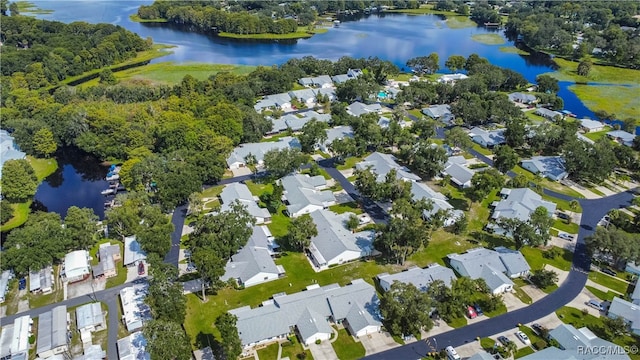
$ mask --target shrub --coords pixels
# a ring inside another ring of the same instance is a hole
[[[321,344],[321,341],[322,340],[318,339],[314,342],[317,344]]]
[[[534,347],[538,350],[539,350],[543,349],[547,347],[547,342],[543,340],[539,340],[534,343]]]

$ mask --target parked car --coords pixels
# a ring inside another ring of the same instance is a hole
[[[26,288],[26,278],[23,278],[19,279],[19,290],[25,290]]]
[[[530,340],[528,337],[525,333],[521,331],[517,331],[516,334],[516,335],[524,344],[529,345],[531,344]]]
[[[593,299],[592,299],[587,302],[587,305],[600,311],[604,311],[604,307],[600,301]]]
[[[557,215],[558,218],[564,220],[569,220],[571,219],[569,215],[561,212],[558,212]]]
[[[503,345],[506,346],[510,344],[512,342],[505,336],[500,336],[496,339]]]
[[[477,317],[477,314],[475,310],[472,306],[468,306],[467,309],[467,316],[471,319],[473,319]]]
[[[144,275],[145,273],[145,267],[143,262],[139,262],[138,267],[138,275]]]
[[[535,334],[539,336],[544,337],[544,334],[547,333],[547,329],[541,325],[537,323],[534,323],[531,327]]]
[[[616,276],[617,274],[616,272],[609,268],[602,268],[601,270],[602,272],[611,276]]]
[[[449,360],[458,360],[462,358],[457,354],[457,353],[455,349],[451,346],[447,346],[445,349],[445,351]]]
[[[573,241],[574,239],[574,235],[562,232],[561,231],[558,235],[558,237],[569,241]]]
[[[482,316],[483,314],[483,312],[480,306],[478,305],[480,304],[475,303],[473,306],[473,307],[475,311],[478,316]]]

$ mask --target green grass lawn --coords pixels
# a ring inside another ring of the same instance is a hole
[[[584,136],[594,141],[595,141],[605,136],[607,132],[611,131],[611,129],[610,127],[606,127],[608,128],[602,131],[585,133]]]
[[[23,203],[17,203],[11,204],[13,211],[13,217],[8,221],[0,227],[0,231],[5,232],[22,225],[27,221],[30,212],[30,208],[32,201],[30,200]]]
[[[640,104],[638,101],[638,94],[640,91],[640,86],[637,81],[633,87],[626,87],[611,85],[612,86],[601,85],[597,86],[581,85],[573,85],[569,87],[588,108],[593,111],[603,110],[611,114],[615,114],[617,118],[621,119],[630,118],[637,118],[640,111]],[[637,69],[636,72],[640,73]]]
[[[338,214],[343,214],[341,213],[349,212],[353,213],[357,215],[361,214],[364,212],[356,202],[349,202],[347,203],[334,205],[329,207],[329,211],[330,210]]]
[[[48,294],[36,294],[30,293],[28,294],[29,300],[29,308],[36,308],[62,301],[64,296],[64,290],[62,286],[57,286],[54,280],[52,293]],[[53,265],[53,271],[54,279],[58,279],[59,271],[59,266]]]
[[[629,284],[609,275],[602,273],[598,271],[591,271],[588,276],[589,279],[596,283],[606,287],[612,290],[621,294],[626,294]]]
[[[249,189],[253,196],[259,196],[266,192],[269,193],[273,192],[273,185],[270,183],[258,183],[251,180],[249,180],[245,182],[245,183]]]
[[[514,355],[514,359],[517,359],[534,353],[535,351],[529,346],[527,346],[520,349],[518,349]]]
[[[572,222],[568,224],[565,223],[564,220],[558,219],[556,219],[553,224],[553,228],[555,228],[561,231],[566,232],[572,234],[577,234],[579,230],[579,225]]]
[[[561,270],[568,271],[571,269],[571,265],[573,254],[568,250],[556,247],[553,248],[559,249],[563,255],[557,257],[553,259],[550,259],[543,257],[543,250],[526,246],[520,249],[520,250],[530,266],[532,270],[540,269],[546,264],[553,266]]]
[[[505,43],[506,41],[501,35],[492,33],[490,34],[476,34],[471,36],[471,39],[477,42],[488,45],[500,45]]]
[[[547,119],[543,117],[536,114],[535,115],[535,111],[526,111],[524,113],[527,118],[535,122],[539,123],[548,121]]]
[[[418,118],[419,119],[423,117],[424,116],[421,112],[421,109],[410,109],[412,110],[408,110],[408,114],[409,113],[414,116]]]
[[[544,288],[540,288],[540,290],[541,290],[547,294],[551,294],[552,293],[558,289],[558,285],[556,284],[554,284]]]
[[[589,82],[596,82],[612,84],[629,84],[636,85],[640,83],[640,70],[630,69],[612,66],[597,65],[593,65],[592,68],[587,77],[581,76],[577,74],[578,62],[570,61],[556,57],[555,56],[554,62],[561,67],[555,72],[548,74],[562,81]]]
[[[217,186],[213,186],[209,188],[206,189],[199,194],[202,199],[207,198],[214,198],[218,196],[222,191],[225,187],[223,185],[219,185]]]
[[[449,28],[456,29],[475,27],[478,25],[467,16],[463,16],[458,14],[454,12],[448,11],[434,10],[433,5],[429,4],[427,5],[422,5],[417,9],[396,9],[386,10],[386,12],[398,13],[402,13],[412,15],[424,15],[428,14],[439,15],[443,15],[447,18],[445,22]]]
[[[122,266],[118,266],[118,264],[122,264],[118,262],[116,263],[117,271],[117,275],[114,277],[108,278],[106,282],[106,288],[109,288],[117,286],[122,284],[126,281],[127,277],[127,268],[126,268]]]
[[[474,143],[472,148],[481,154],[488,156],[493,155],[493,154],[490,149],[485,148],[480,145],[476,143]]]
[[[341,360],[354,360],[359,359],[365,356],[365,350],[363,346],[360,342],[355,342],[353,338],[348,333],[345,329],[339,329],[338,332],[338,337],[332,344],[337,356]]]
[[[503,46],[499,48],[499,51],[506,53],[513,53],[521,55],[529,55],[530,53],[526,51],[520,49],[514,46]]]
[[[273,343],[257,351],[258,358],[261,360],[278,360],[277,357],[279,348],[279,344],[277,343]]]
[[[594,287],[586,285],[585,288],[598,298],[603,301],[612,301],[614,297],[618,296],[619,295],[610,290],[606,292],[603,291]]]
[[[514,295],[521,301],[525,304],[532,304],[533,302],[532,298],[523,290],[518,286],[514,287]]]
[[[366,157],[368,154],[361,157],[350,157],[345,159],[345,163],[340,165],[335,166],[339,170],[345,170],[350,169],[355,167],[355,164],[362,161],[364,157]]]
[[[455,328],[459,328],[463,327],[467,325],[467,321],[466,317],[460,317],[458,318],[454,318],[449,322],[447,324],[452,327]]]
[[[39,182],[43,181],[47,177],[56,171],[58,167],[58,163],[57,163],[56,159],[51,158],[47,159],[43,158],[36,158],[31,156],[27,156],[27,159],[33,168],[35,172]]]
[[[276,142],[280,139],[284,137],[290,136],[293,134],[289,131],[284,131],[284,132],[266,137],[264,137],[259,141],[262,142]]]
[[[288,227],[292,219],[285,214],[284,213],[286,208],[283,204],[278,210],[277,214],[272,214],[271,223],[267,224],[267,226],[271,232],[274,237],[279,238],[284,237],[288,232]]]
[[[214,330],[213,324],[218,315],[227,310],[243,306],[256,306],[268,299],[274,294],[284,292],[289,294],[298,292],[315,283],[322,286],[334,283],[345,285],[355,279],[361,278],[373,285],[373,277],[382,272],[399,272],[402,268],[391,265],[380,266],[373,261],[359,261],[336,267],[317,273],[311,267],[306,257],[300,253],[286,253],[276,260],[276,264],[281,265],[286,269],[286,277],[260,285],[240,290],[229,288],[220,289],[215,295],[207,295],[207,302],[203,303],[197,295],[191,294],[187,295],[187,313],[184,326],[191,339],[195,339],[198,334],[218,336],[217,330]]]
[[[550,201],[556,203],[556,209],[562,211],[571,211],[577,213],[582,213],[582,209],[579,203],[578,203],[576,208],[572,208],[569,201],[546,195],[547,194],[542,194],[541,196],[543,200]]]
[[[302,346],[299,342],[296,336],[289,336],[289,343],[283,343],[282,349],[281,358],[287,357],[291,360],[298,359],[298,354],[304,353],[305,351],[306,355],[305,359],[313,360],[310,350],[303,350]]]
[[[480,340],[480,344],[483,349],[488,351],[494,348],[495,343],[496,345],[496,340],[495,340],[488,337],[484,338],[481,338]]]

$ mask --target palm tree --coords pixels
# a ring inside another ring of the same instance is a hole
[[[571,209],[572,210],[576,211],[579,205],[579,203],[578,201],[574,199],[569,202],[569,206]]]

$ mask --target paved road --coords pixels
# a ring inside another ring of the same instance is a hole
[[[174,230],[171,235],[171,240],[172,244],[169,252],[165,257],[164,262],[174,265],[177,269],[178,266],[180,245],[183,227],[185,222],[187,207],[186,205],[180,205],[174,210],[171,221],[174,226]]]
[[[444,333],[428,339],[431,344],[437,344],[438,351],[450,345],[456,347],[474,341],[478,337],[487,337],[511,329],[515,329],[519,323],[528,323],[539,319],[551,313],[573,300],[582,290],[587,280],[587,276],[590,266],[590,257],[587,255],[584,238],[594,232],[597,222],[611,209],[629,207],[633,198],[633,191],[628,191],[600,199],[579,199],[583,212],[574,256],[572,269],[567,278],[556,291],[527,307],[493,318]],[[425,356],[430,350],[424,340],[368,356],[364,359],[376,360],[391,359],[417,359]]]

